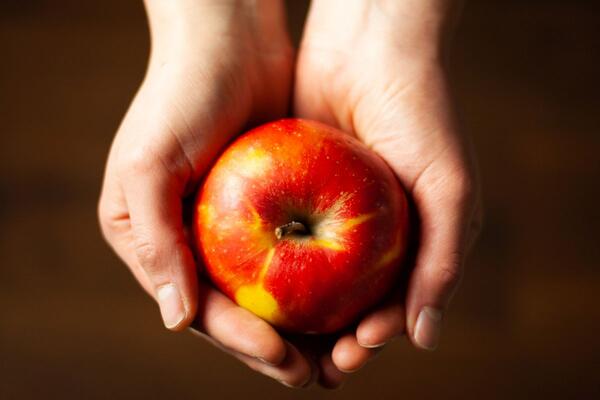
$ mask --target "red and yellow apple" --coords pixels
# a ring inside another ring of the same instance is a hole
[[[194,227],[196,242],[208,275],[215,285],[238,304],[283,330],[304,333],[329,333],[344,327],[377,302],[388,292],[396,280],[406,248],[408,224],[407,201],[403,190],[389,166],[356,138],[321,123],[298,119],[284,119],[255,128],[235,140],[219,158],[207,176],[195,203]]]

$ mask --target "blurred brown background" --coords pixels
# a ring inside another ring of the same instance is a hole
[[[0,367],[0,399],[251,398],[486,398],[589,398],[600,395],[600,242],[600,6],[595,1],[471,1],[466,7],[455,45],[452,76],[467,131],[474,139],[480,159],[487,215],[485,229],[468,265],[467,276],[449,314],[440,350],[430,355],[414,350],[403,340],[395,342],[338,392],[291,391],[253,372],[207,344],[187,334],[173,335],[164,330],[154,304],[144,295],[126,269],[103,243],[96,224],[95,207],[104,161],[113,134],[144,72],[149,43],[142,5],[137,1],[49,1],[1,0],[0,5]],[[307,3],[294,1],[289,10],[294,20],[301,21]]]

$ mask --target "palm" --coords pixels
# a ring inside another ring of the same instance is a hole
[[[392,51],[386,53],[382,50],[374,53],[371,45],[365,49],[355,48],[349,53],[334,49],[304,45],[297,68],[294,105],[295,113],[300,116],[322,120],[358,137],[382,156],[396,172],[404,185],[411,191],[419,176],[450,147],[458,145],[456,135],[448,135],[448,128],[452,129],[453,123],[443,75],[441,68],[425,67],[414,65],[393,55]],[[386,54],[383,60],[380,53]]]

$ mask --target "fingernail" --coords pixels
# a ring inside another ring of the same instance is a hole
[[[256,359],[265,364],[274,367],[278,365],[267,360],[261,357],[256,357]]]
[[[312,375],[304,382],[300,384],[294,385],[291,384],[282,380],[278,381],[285,386],[290,388],[297,389],[307,388],[313,383],[313,379]]]
[[[419,314],[415,327],[414,339],[418,346],[427,350],[433,350],[437,347],[440,337],[441,329],[442,313],[440,310],[430,307],[424,306]]]
[[[305,382],[298,384],[294,385],[290,383],[283,380],[278,380],[280,383],[287,387],[295,389],[307,388],[311,386],[316,380],[317,376],[318,378],[318,374],[316,374],[314,370],[312,370],[310,375]]]
[[[312,386],[318,379],[320,374],[319,373],[319,366],[316,360],[314,355],[308,354],[307,353],[306,357],[311,367],[311,373],[309,379],[300,387],[304,388],[308,388]]]
[[[299,389],[304,387],[303,384],[297,385],[293,385],[283,380],[278,380],[278,382],[285,386],[289,388],[295,389]]]
[[[351,374],[356,372],[361,369],[364,365],[364,364],[356,368],[352,369],[345,369],[338,367],[337,368],[343,373],[347,374]]]
[[[359,341],[359,345],[364,348],[373,349],[379,348],[384,346],[388,343],[386,342],[385,342],[374,344],[370,344],[360,343]]]
[[[185,317],[185,309],[178,289],[174,284],[170,283],[163,286],[157,289],[157,296],[164,324],[167,328],[171,329],[179,325]]]
[[[383,347],[393,341],[402,336],[402,333],[394,335],[385,341],[378,343],[375,344],[365,343],[358,341],[358,344],[362,347],[370,349],[375,349]]]
[[[300,386],[295,386],[286,382],[282,380],[278,380],[278,382],[285,386],[289,388],[296,389],[300,388]]]
[[[311,375],[310,378],[300,387],[304,388],[308,388],[312,386],[316,381],[318,377],[318,372],[314,371],[310,373],[312,374]]]

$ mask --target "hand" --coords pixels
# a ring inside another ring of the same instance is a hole
[[[272,327],[199,280],[195,261],[189,247],[182,215],[184,199],[192,194],[200,178],[222,147],[246,126],[281,117],[287,112],[291,82],[293,53],[284,28],[282,6],[278,0],[260,2],[179,0],[175,1],[146,1],[151,28],[152,48],[147,74],[115,137],[108,159],[99,207],[99,214],[102,230],[108,242],[127,265],[144,289],[158,302],[165,326],[173,330],[181,330],[192,324],[211,342],[260,372],[293,386],[302,385],[310,379],[312,370],[308,360],[292,345],[280,337]]]
[[[459,7],[456,1],[436,0],[346,2],[342,0],[313,0],[298,58],[294,97],[294,111],[297,116],[323,121],[355,135],[381,156],[395,172],[414,203],[420,227],[418,248],[405,299],[399,289],[389,301],[365,317],[354,332],[344,334],[333,347],[332,361],[340,371],[356,371],[383,345],[406,331],[411,341],[419,348],[434,350],[438,342],[443,314],[462,274],[463,259],[480,223],[480,217],[477,199],[478,188],[472,160],[466,141],[459,133],[444,71],[444,60],[448,38]]]

